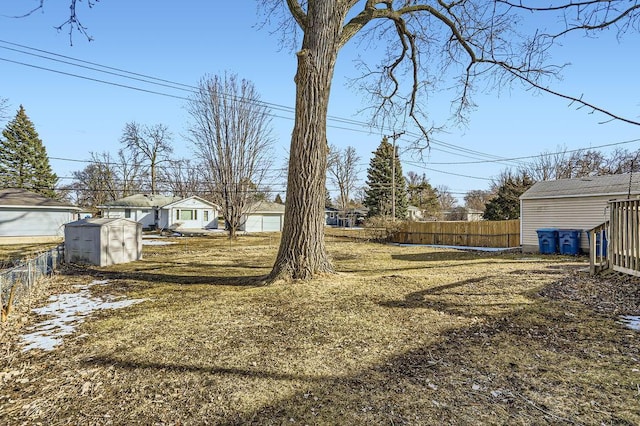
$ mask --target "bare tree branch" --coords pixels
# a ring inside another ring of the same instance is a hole
[[[252,83],[246,80],[240,80],[235,75],[209,76],[202,79],[199,85],[199,90],[189,103],[188,111],[193,121],[189,128],[190,140],[207,166],[204,171],[215,197],[214,201],[220,205],[229,233],[229,237],[233,238],[244,223],[252,203],[272,163],[272,143],[269,110],[260,102],[260,98]]]

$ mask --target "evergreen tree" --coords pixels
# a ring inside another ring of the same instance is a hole
[[[367,177],[367,188],[365,191],[364,205],[369,208],[369,217],[380,216],[392,216],[393,206],[393,200],[395,197],[395,217],[404,220],[407,216],[408,205],[406,183],[397,151],[394,153],[393,145],[384,137],[370,162]],[[394,181],[395,183],[395,196],[394,193]],[[395,167],[395,178],[393,177],[394,173]]]
[[[8,123],[2,133],[3,139],[0,148],[0,188],[23,188],[51,198],[57,198],[54,189],[58,179],[51,168],[46,150],[31,121],[26,114],[23,106],[21,105],[14,119]]]
[[[520,202],[519,197],[535,183],[526,172],[518,175],[514,175],[510,172],[501,177],[502,183],[496,188],[496,196],[487,203],[483,218],[489,220],[501,220],[518,219],[520,216]]]
[[[419,175],[416,173],[411,171],[407,174],[408,192],[408,203],[419,208],[425,218],[435,217],[438,213],[440,209],[440,205],[437,192],[430,184],[425,174]]]

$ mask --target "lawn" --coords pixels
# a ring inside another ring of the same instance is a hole
[[[269,271],[277,251],[277,236],[244,236],[232,243],[224,238],[168,238],[172,245],[144,246],[144,260],[105,268],[67,268],[45,284],[48,293],[69,292],[96,279],[108,280],[105,285],[90,287],[95,296],[124,296],[145,301],[122,309],[97,311],[52,351],[20,351],[17,335],[39,320],[34,313],[17,312],[3,328],[0,350],[0,416],[5,424],[89,425],[118,424],[196,425],[205,424],[412,424],[527,424],[640,424],[640,334],[618,323],[618,315],[638,308],[640,283],[626,279],[624,303],[616,304],[617,295],[604,293],[619,276],[595,282],[584,273],[587,258],[470,252],[422,247],[400,247],[329,236],[327,244],[338,273],[307,282],[280,282],[265,287],[259,282]]]

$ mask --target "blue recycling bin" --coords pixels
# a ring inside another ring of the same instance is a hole
[[[580,235],[582,231],[578,229],[558,229],[558,240],[559,250],[560,254],[571,255],[576,255],[580,254]]]
[[[542,254],[553,254],[558,252],[558,230],[554,228],[543,228],[537,230],[539,245],[539,252]]]
[[[607,257],[607,240],[606,231],[602,231],[602,239],[600,231],[595,234],[596,238],[595,246],[596,250],[596,255],[600,256],[601,255]],[[590,232],[586,231],[587,236],[589,245],[590,247]]]

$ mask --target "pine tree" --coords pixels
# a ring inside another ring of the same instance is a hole
[[[51,198],[57,198],[54,189],[58,179],[51,168],[46,150],[34,126],[21,105],[14,119],[8,123],[2,133],[3,139],[0,148],[0,188],[20,188],[29,190]]]
[[[394,156],[394,148],[385,136],[370,161],[367,177],[367,188],[365,191],[364,205],[369,208],[369,217],[379,216],[392,217],[393,205],[393,200],[395,197],[395,217],[402,220],[406,219],[408,207],[406,184],[399,158],[397,149]],[[395,182],[395,195],[393,188]],[[395,167],[395,178],[393,178],[394,172]]]
[[[496,196],[487,203],[485,211],[483,215],[484,219],[491,220],[507,220],[520,218],[520,204],[519,197],[535,183],[526,173],[518,175],[508,173],[502,177],[503,182],[497,187]]]

